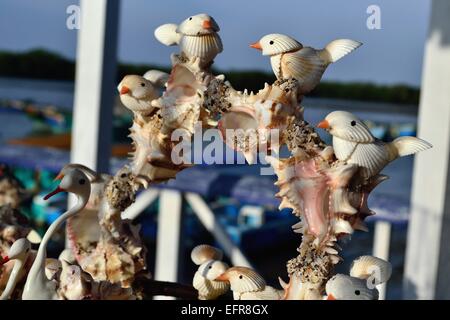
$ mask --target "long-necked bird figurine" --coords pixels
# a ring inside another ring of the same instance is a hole
[[[47,230],[40,244],[36,257],[28,274],[24,289],[22,296],[22,300],[53,300],[58,298],[56,290],[56,284],[53,280],[49,280],[46,276],[45,271],[45,265],[47,254],[47,246],[51,238],[62,224],[69,218],[74,216],[81,211],[86,205],[89,199],[91,189],[89,179],[81,170],[75,169],[66,169],[57,176],[62,179],[58,187],[53,191],[44,197],[45,200],[58,193],[63,192],[69,192],[75,194],[77,198],[76,204],[53,222]]]
[[[279,290],[267,285],[264,279],[255,271],[246,267],[232,267],[215,279],[221,281],[227,281],[230,283],[230,287],[233,292],[234,300],[280,300],[284,295],[284,290]]]
[[[26,262],[28,259],[31,248],[30,242],[25,238],[20,238],[13,243],[10,248],[7,256],[3,258],[0,264],[1,265],[11,260],[15,260],[13,268],[11,272],[6,286],[0,297],[0,300],[5,300],[9,299],[15,288],[17,283],[22,276],[21,274]]]
[[[164,87],[169,78],[169,74],[156,70],[149,70],[143,76],[137,75],[126,75],[119,84],[117,88],[120,95],[120,99],[124,106],[132,111],[142,113],[140,114],[146,115],[152,112],[155,108],[151,105],[152,101],[160,97],[160,89]]]
[[[179,45],[181,51],[190,61],[194,58],[200,58],[200,64],[204,66],[209,66],[214,59],[223,49],[222,41],[218,33],[220,29],[215,20],[209,15],[202,13],[190,17],[183,21],[180,25],[172,24],[165,24],[157,28],[154,33],[155,37],[163,44],[168,46]]]
[[[389,143],[386,143],[374,137],[367,126],[358,118],[350,112],[342,111],[334,111],[327,115],[324,120],[319,123],[317,127],[327,130],[333,137],[333,146],[334,152],[338,160],[348,163],[357,164],[360,168],[360,173],[364,179],[368,179],[376,175],[389,163],[397,158],[417,153],[432,148],[431,144],[419,138],[406,136],[400,137]]]
[[[319,83],[327,67],[332,63],[337,61],[362,45],[360,42],[348,39],[340,39],[332,41],[323,49],[315,49],[311,47],[305,47],[299,42],[293,38],[282,34],[270,34],[261,38],[258,42],[251,44],[251,47],[262,51],[262,55],[270,56],[271,64],[273,70],[278,80],[283,80],[293,78],[299,82],[299,94],[303,95],[313,90]]]

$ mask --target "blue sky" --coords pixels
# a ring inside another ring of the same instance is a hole
[[[190,15],[203,12],[208,13],[214,17],[221,27],[221,34],[225,50],[216,60],[217,67],[224,70],[235,69],[251,69],[270,70],[269,59],[247,46],[267,33],[283,33],[291,35],[304,44],[319,48],[335,38],[351,38],[363,42],[364,46],[331,67],[326,72],[325,79],[344,81],[367,81],[386,84],[401,83],[420,85],[424,43],[426,38],[430,6],[430,0],[228,0],[224,1],[208,0],[122,0],[119,42],[119,57],[120,61],[169,65],[169,54],[174,51],[174,47],[164,47],[153,38],[153,30],[161,24],[169,22],[178,23]],[[0,42],[0,50],[9,50],[20,51],[38,47],[51,49],[71,58],[75,57],[77,32],[66,28],[66,7],[79,2],[74,0],[0,0],[0,28],[2,35]],[[381,8],[381,30],[370,30],[366,27],[367,7],[374,4]]]

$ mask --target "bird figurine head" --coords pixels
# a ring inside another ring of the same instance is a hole
[[[61,192],[68,192],[73,193],[81,197],[87,201],[90,195],[91,187],[88,177],[81,170],[68,167],[60,171],[55,180],[60,180],[60,183],[57,188],[45,196],[44,201],[55,195]]]
[[[140,99],[151,98],[155,95],[155,88],[151,82],[143,77],[138,75],[126,75],[119,84],[117,88],[121,98],[122,99],[124,95],[130,96],[136,99]]]
[[[232,267],[214,280],[227,281],[231,284],[230,285],[232,291],[240,293],[260,291],[266,287],[266,283],[264,279],[255,271],[249,268],[245,267]]]
[[[202,13],[203,14],[198,14],[190,17],[183,21],[178,27],[176,31],[184,35],[193,36],[198,36],[210,34],[220,31],[220,29],[214,18],[206,14]]]
[[[350,112],[342,111],[334,111],[327,115],[324,120],[323,120],[317,124],[317,127],[327,130],[330,134],[339,138],[349,141],[359,143],[369,143],[375,140],[368,127],[358,118]]]
[[[31,245],[29,241],[25,238],[21,238],[17,240],[11,245],[11,246],[8,252],[8,255],[2,258],[0,262],[0,265],[2,265],[10,260],[18,259],[19,260],[24,261],[26,260],[31,249]]]
[[[375,287],[371,288],[367,287],[368,282],[365,280],[349,276],[342,274],[335,274],[326,284],[326,292],[328,300],[378,300],[378,291]]]
[[[205,262],[199,267],[198,272],[205,278],[212,281],[217,280],[215,279],[224,273],[225,273],[229,266],[225,263],[221,261],[214,260],[210,260]]]
[[[263,36],[259,41],[250,45],[251,47],[262,51],[262,55],[267,55],[271,56],[293,51],[296,51],[303,48],[302,44],[296,40],[286,35],[280,34],[271,34]]]

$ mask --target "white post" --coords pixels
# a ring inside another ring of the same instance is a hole
[[[157,189],[148,189],[139,194],[134,203],[121,213],[121,218],[124,219],[134,220],[147,208],[155,201],[158,196],[159,192]]]
[[[180,192],[172,190],[164,190],[160,192],[160,197],[157,233],[155,271],[155,279],[163,281],[178,282],[178,277],[179,249],[180,245],[180,237],[182,222],[182,195]],[[157,299],[173,299],[170,297],[159,297],[158,295]]]
[[[220,243],[224,250],[226,255],[230,258],[231,261],[234,266],[241,266],[252,267],[250,263],[239,248],[234,244],[222,226],[219,225],[216,220],[214,214],[205,202],[200,195],[193,193],[187,193],[185,196],[188,203],[191,207],[196,215],[207,230],[215,237],[216,241]]]
[[[374,240],[373,251],[373,255],[384,260],[389,261],[390,244],[391,234],[391,223],[386,221],[377,221],[375,224]],[[386,296],[386,291],[387,283],[384,283],[377,286],[379,293],[379,300],[385,300]]]
[[[119,0],[80,0],[81,14],[81,27],[78,33],[76,69],[75,94],[73,116],[71,162],[85,165],[99,172],[108,172],[111,151],[113,99],[115,90],[116,68],[116,53],[118,28],[119,6]]]
[[[449,164],[450,140],[450,0],[433,0],[431,13],[430,28],[426,45],[423,72],[419,118],[419,136],[433,144],[433,149],[420,153],[415,159],[412,195],[412,206],[411,219],[409,224],[404,282],[404,297],[408,299],[450,299],[450,293],[450,195]]]

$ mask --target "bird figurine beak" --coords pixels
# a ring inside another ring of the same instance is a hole
[[[256,42],[252,44],[249,46],[253,48],[261,51],[262,49],[262,47],[260,43],[258,42]]]
[[[62,192],[66,191],[58,186],[57,188],[48,194],[42,199],[47,200],[51,197],[61,192]]]
[[[62,179],[64,176],[64,175],[61,171],[54,179],[53,181],[57,181],[62,180]]]
[[[130,89],[126,86],[122,86],[122,88],[120,90],[120,95],[126,94],[130,92]]]
[[[227,274],[225,273],[223,273],[223,274],[216,278],[215,281],[229,281],[229,278]]]
[[[326,129],[330,128],[329,122],[326,120],[324,120],[320,122],[317,124],[318,129],[319,128]]]
[[[0,255],[0,266],[8,262],[9,260],[10,262],[10,258],[7,256],[3,257],[3,259]]]
[[[212,28],[212,24],[210,20],[204,20],[202,24],[202,27],[205,29],[210,29]]]
[[[336,298],[331,294],[330,293],[327,297],[327,300],[336,300]]]

